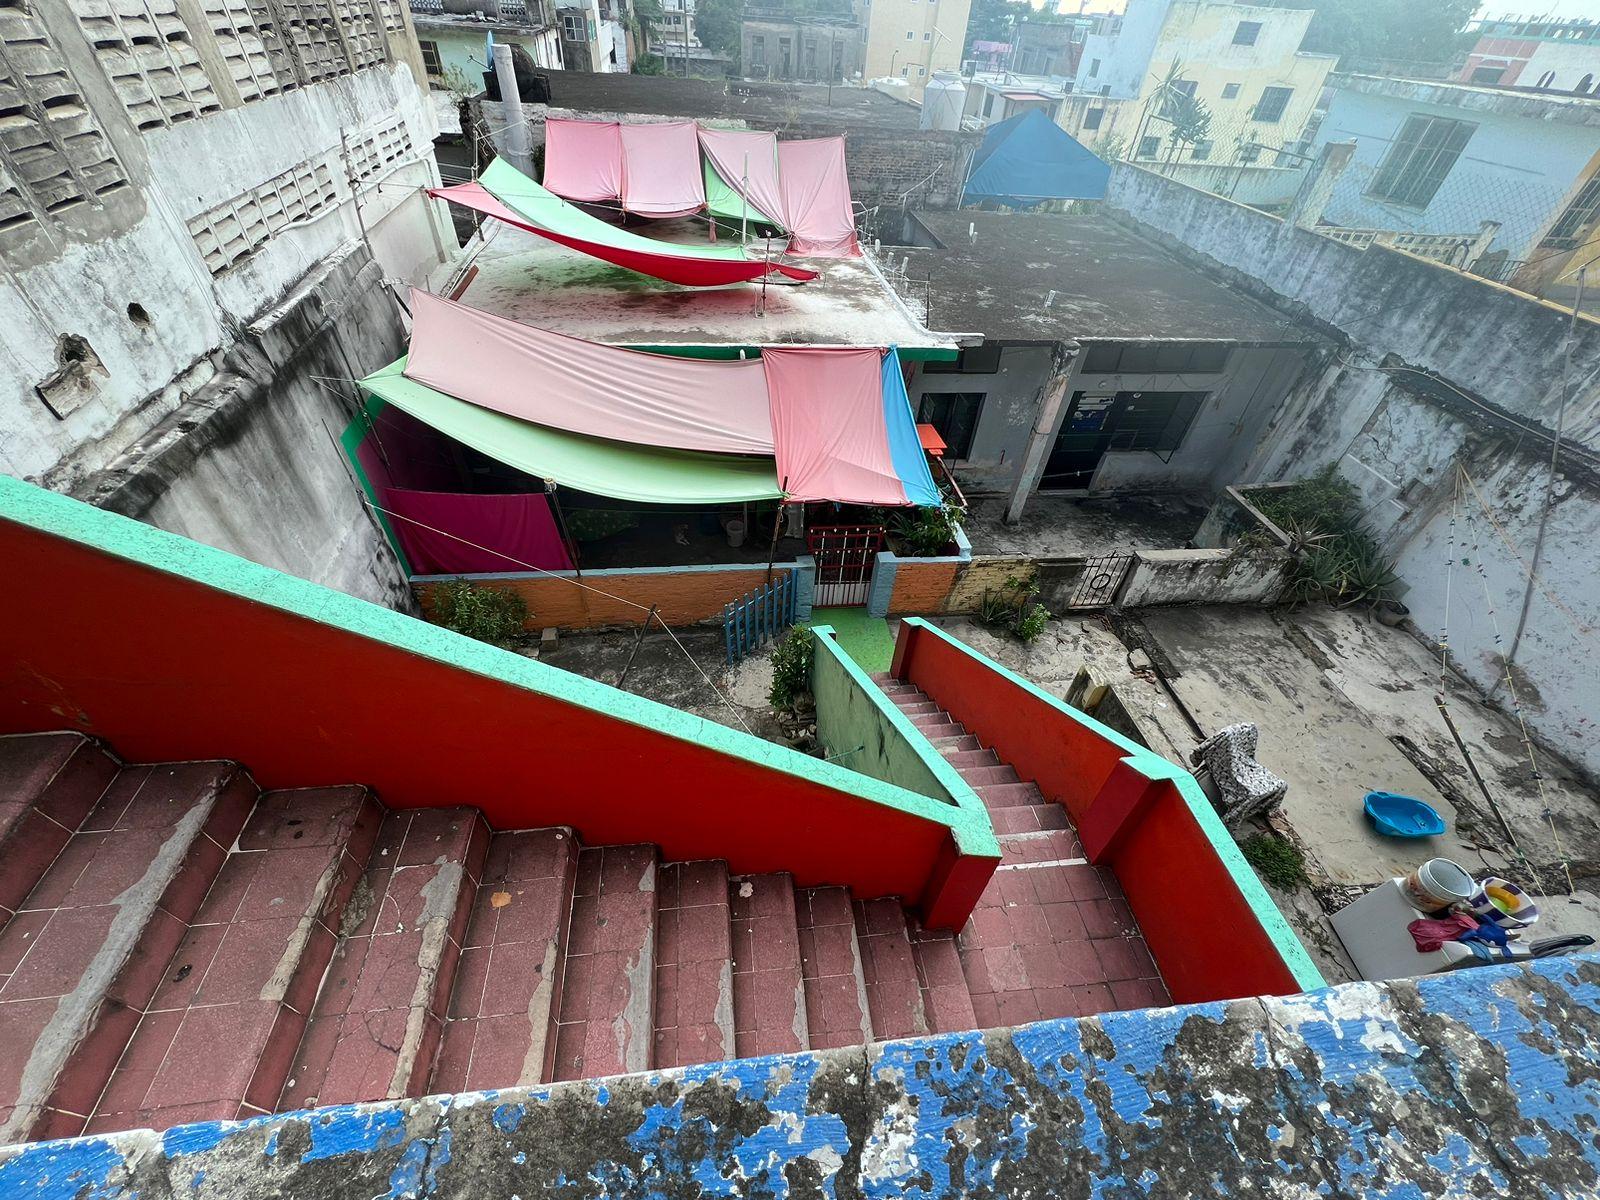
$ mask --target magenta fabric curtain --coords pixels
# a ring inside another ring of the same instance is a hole
[[[844,137],[781,141],[777,145],[780,189],[783,208],[781,218],[790,232],[789,253],[800,256],[833,257],[856,257],[861,254],[854,225],[853,208],[846,167]]]
[[[790,348],[767,346],[763,350],[776,447],[777,472],[780,485],[791,501],[825,500],[868,505],[905,505],[907,494],[895,466],[884,418],[882,379],[883,353],[876,348]]]
[[[415,574],[515,573],[534,568],[568,571],[573,566],[544,494],[472,494],[421,491],[391,487],[380,490],[384,507],[394,514],[389,518]]]
[[[679,217],[702,210],[706,203],[703,172],[700,165],[697,126],[691,121],[625,125],[620,130],[622,164],[621,175],[621,194],[624,210],[632,214],[655,218]]]

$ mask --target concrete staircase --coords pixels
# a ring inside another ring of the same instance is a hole
[[[1085,863],[1064,813],[914,689],[886,681],[887,692],[984,797],[1002,837],[1006,858],[962,935],[924,931],[896,899],[853,900],[843,887],[797,887],[787,874],[731,875],[723,861],[662,862],[654,845],[583,846],[567,828],[492,832],[474,809],[387,810],[362,786],[260,791],[242,766],[224,761],[129,765],[76,733],[0,737],[0,1143],[248,1116],[275,1110],[580,1078],[1165,1003],[1166,995],[1113,878]]]

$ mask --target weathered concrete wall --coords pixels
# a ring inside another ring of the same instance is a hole
[[[1241,289],[1324,326],[1351,345],[1288,395],[1231,484],[1298,479],[1332,462],[1362,493],[1364,517],[1395,558],[1416,629],[1428,639],[1439,636],[1448,610],[1453,663],[1470,679],[1506,704],[1504,656],[1513,641],[1544,501],[1546,471],[1564,391],[1567,395],[1561,467],[1540,573],[1513,673],[1531,730],[1592,772],[1600,772],[1600,677],[1588,668],[1600,604],[1593,582],[1594,547],[1600,520],[1600,323],[1473,276],[1382,247],[1359,250],[1121,163],[1113,173],[1110,202],[1149,235],[1220,270]],[[1568,328],[1574,333],[1570,371],[1563,371]],[[1456,551],[1450,552],[1451,509],[1458,515]]]
[[[382,286],[382,271],[357,242],[325,262],[288,301],[247,327],[212,378],[104,470],[77,481],[71,491],[83,499],[265,565],[391,607],[414,612],[416,605],[401,565],[362,497],[335,439],[354,414],[354,390],[338,380],[400,356],[406,340],[395,303]]]
[[[1064,1198],[1221,1195],[1578,1198],[1600,1196],[1600,1152],[1592,1133],[1600,1116],[1600,964],[1591,958],[1471,970],[1404,983],[1347,985],[1307,995],[1139,1011],[609,1079],[360,1106],[25,1146],[0,1150],[0,1193],[44,1200],[92,1195],[103,1200],[223,1200],[269,1194],[335,1200],[446,1200],[515,1195],[567,1199],[734,1195],[853,1200],[1047,1196]]]
[[[1133,552],[1134,563],[1117,601],[1124,607],[1144,607],[1203,604],[1275,604],[1282,598],[1288,555],[1268,550],[1245,552],[1215,549],[1173,550],[1141,550]]]
[[[1488,410],[1553,431],[1561,398],[1561,366],[1570,313],[1498,284],[1381,246],[1360,250],[1126,163],[1114,167],[1107,197],[1107,208],[1183,255],[1202,260],[1244,291],[1312,321],[1358,345],[1372,365],[1392,354],[1400,365],[1442,376]],[[1566,436],[1592,451],[1600,451],[1600,390],[1582,387],[1566,415]],[[1578,320],[1571,379],[1586,382],[1600,376],[1600,319],[1585,315]]]

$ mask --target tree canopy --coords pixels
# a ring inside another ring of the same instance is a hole
[[[972,0],[967,27],[967,40],[963,52],[965,58],[973,57],[972,46],[975,41],[990,41],[1005,42],[1011,40],[1015,24],[1024,19],[1035,19],[1039,14],[1024,0]]]
[[[1481,0],[1310,0],[1304,5],[1315,12],[1303,47],[1304,51],[1339,54],[1347,67],[1374,62],[1429,64],[1446,64],[1453,60],[1464,41],[1462,31],[1475,14]]]
[[[744,14],[744,0],[698,0],[695,10],[695,29],[697,38],[706,47],[727,55],[737,63],[739,57],[741,40],[741,26]]]

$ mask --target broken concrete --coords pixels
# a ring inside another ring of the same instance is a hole
[[[858,1049],[769,1057],[604,1080],[321,1110],[0,1150],[0,1191],[9,1196],[219,1200],[266,1195],[367,1200],[529,1195],[564,1198],[672,1196],[881,1197],[1220,1195],[1597,1196],[1600,1154],[1592,1134],[1600,1109],[1600,961],[1560,959],[1383,985],[1353,984],[1302,996],[1234,1001],[891,1042]]]

